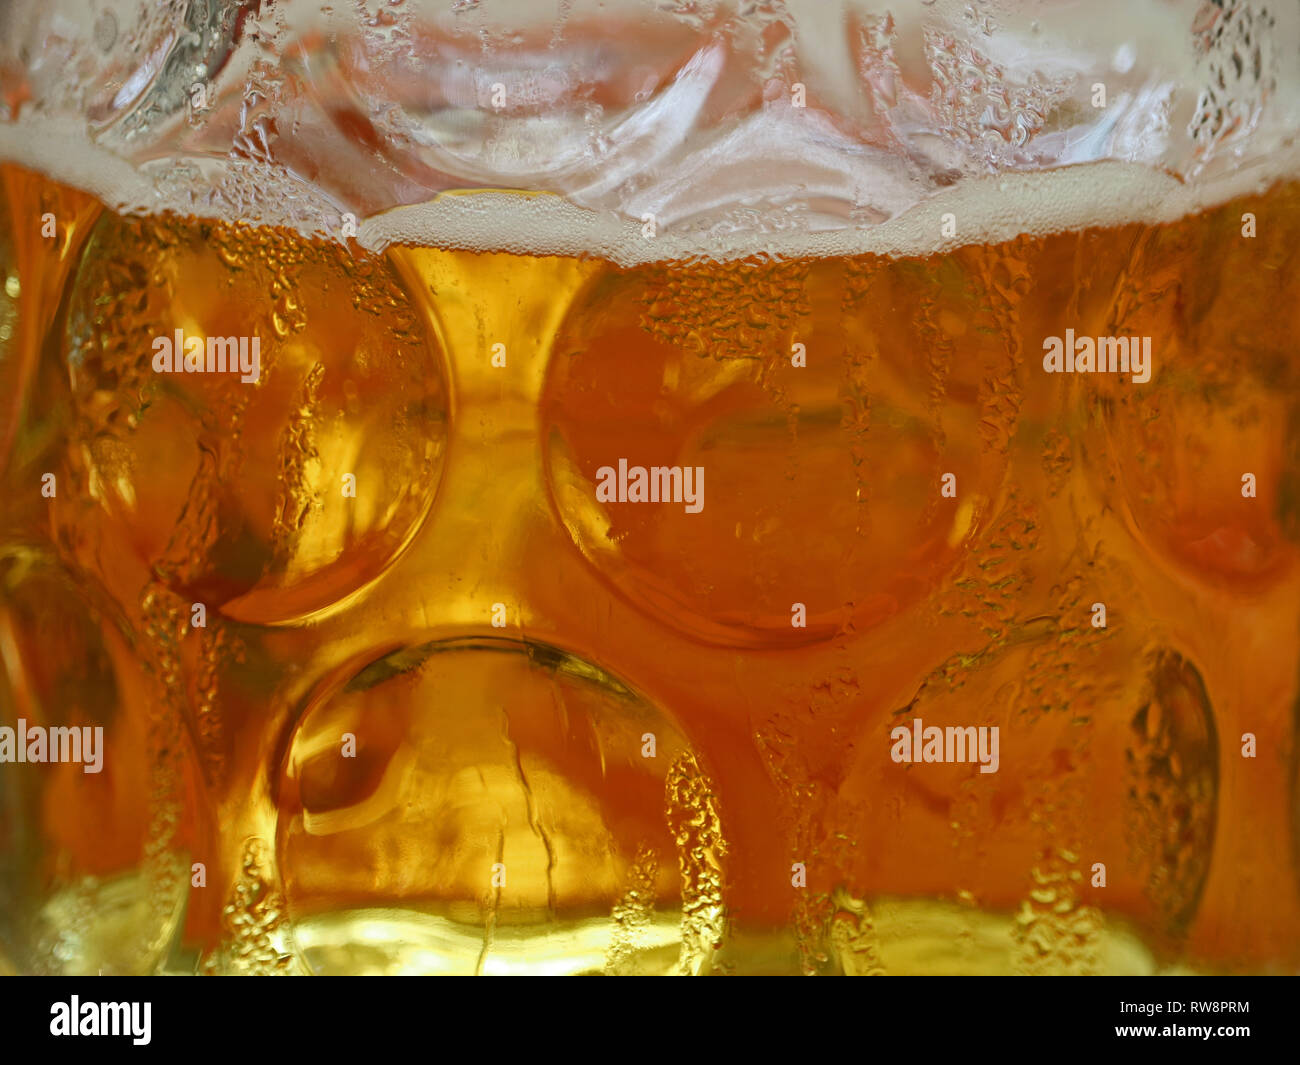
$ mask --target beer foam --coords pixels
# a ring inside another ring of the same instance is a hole
[[[92,143],[86,135],[84,123],[69,117],[59,117],[0,124],[0,159],[44,174],[61,183],[84,191],[120,213],[150,213],[161,208],[161,200],[151,182],[130,163],[111,152]]]
[[[781,6],[719,4],[707,20],[628,0],[583,22],[512,12],[499,26],[481,12],[412,4],[396,37],[354,11],[289,0],[251,22],[229,22],[207,7],[146,10],[129,26],[71,0],[18,0],[10,37],[0,43],[0,157],[84,190],[122,214],[178,213],[244,224],[285,226],[312,238],[355,241],[374,252],[398,243],[472,250],[602,257],[627,266],[650,261],[873,254],[906,256],[1096,226],[1167,222],[1300,176],[1300,9],[1239,0],[1200,7],[1192,0],[1134,10],[1130,0],[1095,0],[1047,16],[1027,0],[977,24],[964,0],[923,0],[880,16],[868,0],[801,0]]]
[[[1263,159],[1253,159],[1204,180],[1184,180],[1144,164],[1105,160],[1040,171],[1011,172],[966,178],[940,190],[919,194],[893,217],[867,225],[814,217],[808,225],[777,216],[783,227],[765,232],[714,222],[664,226],[578,205],[555,193],[473,188],[440,194],[425,202],[392,208],[355,221],[356,243],[376,254],[393,245],[424,246],[473,251],[603,258],[625,267],[657,261],[822,257],[870,254],[899,257],[934,254],[973,244],[1002,242],[1024,235],[1036,237],[1093,227],[1168,223],[1235,199],[1260,194],[1279,182],[1300,179],[1300,145],[1294,144]],[[234,210],[219,197],[204,199],[189,188],[178,194],[110,151],[89,142],[74,121],[0,123],[0,158],[83,190],[124,216],[176,212],[233,223],[284,226],[310,238],[339,239],[346,210],[318,189],[285,173],[260,176],[272,186],[260,211]]]
[[[597,256],[627,267],[654,261],[717,259],[821,257],[871,254],[895,257],[924,256],[972,244],[1004,242],[1022,235],[1037,237],[1094,227],[1168,223],[1241,197],[1260,194],[1276,183],[1300,177],[1300,146],[1201,184],[1185,182],[1144,165],[1111,161],[1072,165],[1049,171],[1002,174],[973,178],[922,199],[893,218],[873,225],[819,231],[674,233],[671,227],[649,234],[645,224],[584,209],[555,196],[483,191],[470,195],[444,195],[426,203],[383,212],[359,225],[358,241],[375,252],[392,245],[436,246],[481,252],[500,251],[534,255]]]

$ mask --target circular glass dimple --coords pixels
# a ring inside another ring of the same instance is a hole
[[[384,570],[409,541],[433,502],[445,448],[448,405],[445,369],[424,324],[386,263],[277,230],[168,219],[126,220],[105,217],[90,240],[71,294],[65,352],[76,412],[67,459],[72,489],[56,499],[56,518],[80,554],[93,566],[119,556],[136,559],[172,589],[240,621],[270,623],[297,620],[354,593]]]
[[[835,769],[835,802],[819,826],[819,847],[838,860],[819,864],[808,887],[832,896],[839,887],[862,899],[950,900],[956,895],[988,912],[1009,915],[1006,938],[962,962],[980,972],[1085,973],[1095,971],[1108,944],[1106,926],[1123,929],[1156,954],[1180,950],[1197,915],[1214,858],[1220,809],[1219,744],[1216,712],[1200,672],[1189,657],[1165,644],[1150,625],[1081,631],[1073,625],[1041,616],[975,653],[954,656],[904,687],[911,701],[871,718],[851,743],[807,743],[809,762]],[[921,951],[894,951],[902,972],[923,959]]]
[[[10,546],[0,554],[0,806],[0,949],[0,958],[19,971],[56,974],[139,974],[152,972],[166,956],[181,926],[199,826],[197,762],[183,725],[161,703],[141,667],[138,642],[130,638],[83,575],[74,578],[39,550]]]
[[[1141,871],[1144,894],[1168,931],[1184,933],[1196,916],[1212,861],[1219,810],[1219,743],[1214,710],[1201,675],[1194,665],[1178,652],[1162,646],[1151,657],[1144,697],[1129,721],[1130,740],[1125,752],[1129,841]]]
[[[1210,585],[1241,593],[1273,588],[1280,574],[1295,561],[1295,545],[1286,535],[1300,533],[1292,497],[1294,474],[1289,458],[1290,438],[1300,431],[1300,410],[1290,400],[1260,388],[1258,383],[1243,382],[1232,385],[1233,399],[1205,394],[1189,382],[1166,379],[1108,410],[1104,417],[1112,470],[1118,480],[1133,532],[1160,559]]]
[[[541,410],[550,493],[558,515],[587,559],[634,604],[698,638],[726,645],[781,646],[823,639],[846,627],[876,624],[925,597],[955,562],[1001,483],[1009,417],[983,382],[1007,378],[1007,340],[983,309],[975,276],[943,261],[833,260],[671,264],[601,274],[572,308],[557,338]]]
[[[1104,378],[1088,386],[1098,391],[1096,447],[1109,460],[1089,467],[1117,485],[1129,528],[1153,559],[1217,590],[1249,595],[1265,592],[1294,564],[1300,537],[1300,487],[1296,478],[1300,422],[1293,338],[1299,319],[1286,290],[1298,255],[1291,235],[1280,228],[1243,240],[1241,210],[1221,208],[1191,221],[1153,229],[1126,247],[1124,282],[1103,289],[1108,298],[1094,313],[1095,332],[1107,331],[1148,349],[1146,381]],[[1294,191],[1279,194],[1295,203]]]
[[[723,931],[722,864],[726,848],[715,795],[688,742],[665,713],[595,666],[551,646],[500,639],[462,639],[405,647],[334,677],[311,702],[293,728],[278,778],[277,858],[296,951],[311,972],[322,973],[662,973],[705,971]]]

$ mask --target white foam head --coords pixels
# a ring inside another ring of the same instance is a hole
[[[1135,11],[1128,0],[1106,0],[1046,13],[1035,3],[1010,2],[982,23],[956,0],[904,4],[887,13],[868,0],[799,3],[740,15],[720,4],[707,20],[633,2],[572,5],[568,19],[513,28],[434,4],[402,6],[399,33],[380,34],[353,11],[327,13],[306,0],[278,4],[266,22],[179,24],[182,15],[153,13],[128,30],[70,1],[12,0],[0,68],[25,66],[22,90],[32,96],[13,116],[0,101],[0,156],[86,190],[120,213],[176,212],[251,224],[276,224],[329,240],[352,236],[372,251],[397,243],[546,254],[598,255],[626,265],[651,260],[872,253],[913,256],[964,244],[1131,222],[1162,223],[1300,175],[1300,8],[1263,13],[1245,0],[1209,11],[1184,0]],[[168,73],[194,71],[192,86]],[[93,84],[66,85],[65,71]]]
[[[499,192],[444,196],[423,204],[396,208],[366,220],[359,227],[358,242],[376,252],[391,245],[436,246],[479,251],[602,257],[624,266],[663,260],[816,257],[855,255],[920,256],[971,244],[1004,242],[1020,235],[1041,236],[1085,228],[1171,222],[1235,198],[1262,193],[1273,184],[1300,174],[1300,149],[1292,149],[1269,160],[1222,176],[1211,182],[1186,183],[1143,165],[1107,161],[1035,173],[1016,173],[976,178],[922,199],[892,218],[874,225],[761,233],[739,230],[683,228],[681,232],[655,227],[653,237],[645,224],[582,208],[555,196],[528,196]]]

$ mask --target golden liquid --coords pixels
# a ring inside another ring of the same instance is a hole
[[[179,218],[124,219],[34,173],[2,167],[0,354],[5,510],[0,531],[0,723],[103,724],[107,750],[101,775],[70,765],[0,765],[0,962],[15,972],[1011,972],[1294,971],[1300,963],[1295,732],[1298,651],[1297,247],[1300,187],[1288,185],[1169,226],[1127,225],[898,260],[867,257],[620,268],[598,259],[397,247],[379,256],[278,231]],[[919,717],[928,725],[999,726],[1000,767],[892,762],[890,729]],[[1152,336],[1152,380],[1042,372],[1043,337]],[[154,373],[152,343],[175,333],[260,338],[261,376]],[[704,507],[599,501],[596,471],[619,463],[705,468]]]

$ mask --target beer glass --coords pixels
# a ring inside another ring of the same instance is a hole
[[[158,4],[11,0],[0,16],[0,970],[25,973],[1070,974],[1294,972],[1300,963],[1296,720],[1300,603],[1300,9],[1256,0],[806,0],[781,3],[205,0]]]

